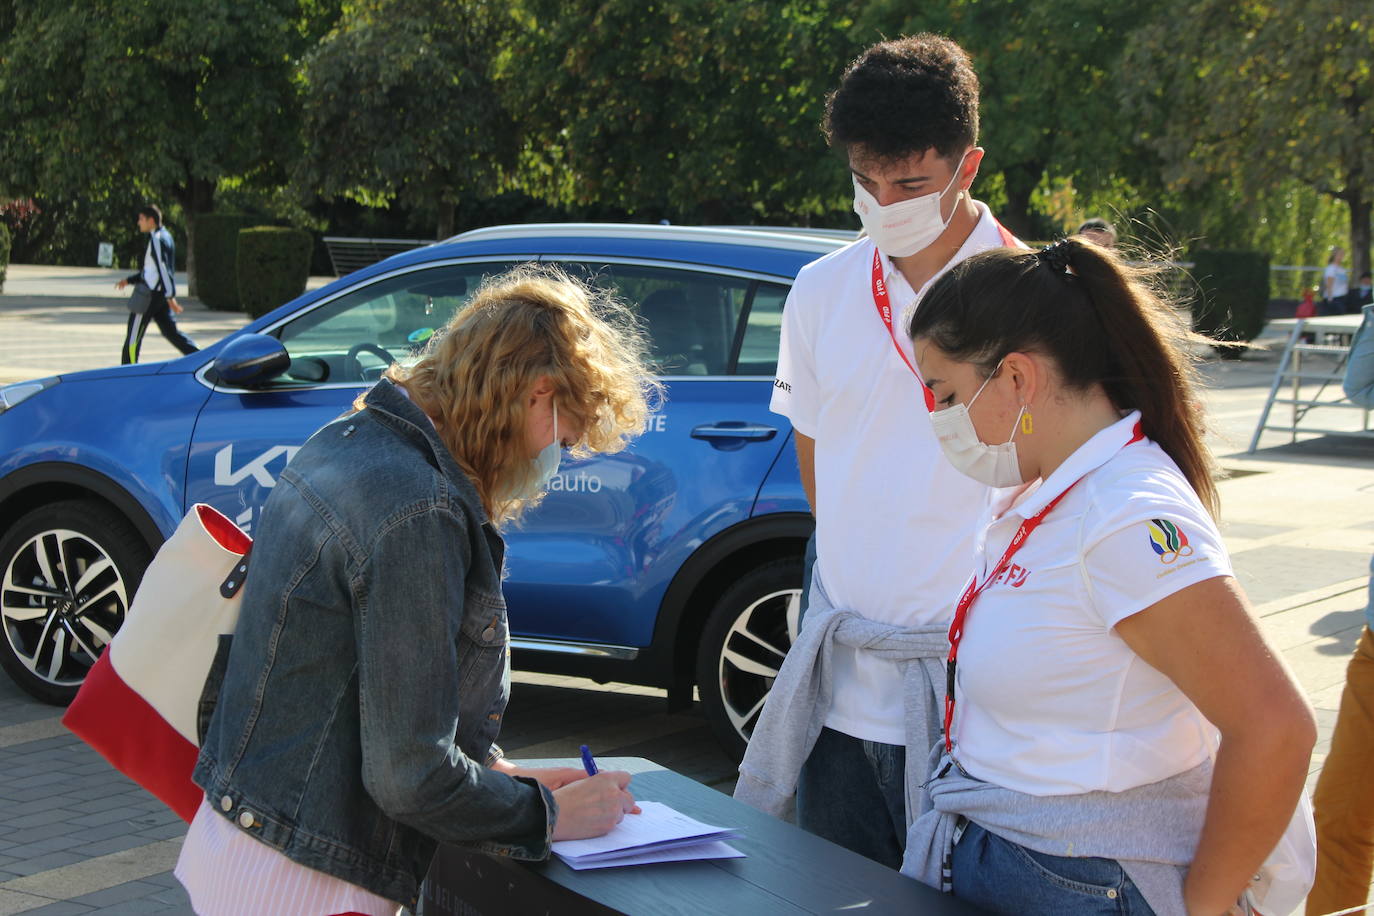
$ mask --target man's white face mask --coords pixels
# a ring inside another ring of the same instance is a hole
[[[906,257],[926,248],[947,228],[953,217],[961,191],[956,194],[956,203],[947,219],[941,217],[941,203],[946,193],[957,183],[967,156],[967,151],[956,166],[950,181],[943,190],[883,206],[859,182],[856,175],[853,180],[855,193],[854,210],[859,216],[866,232],[883,254],[889,257]]]

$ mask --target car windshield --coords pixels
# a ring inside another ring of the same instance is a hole
[[[277,380],[279,384],[335,382],[364,383],[375,381],[392,361],[407,365],[417,360],[427,342],[469,299],[487,277],[507,271],[515,262],[481,262],[428,267],[388,277],[348,292],[277,328],[274,332],[292,357],[289,370]]]

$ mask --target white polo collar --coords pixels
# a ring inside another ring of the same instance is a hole
[[[1077,449],[1032,492],[1009,510],[1024,518],[1032,517],[1086,475],[1104,465],[1134,438],[1140,418],[1140,411],[1131,411],[1120,420],[1097,433]]]

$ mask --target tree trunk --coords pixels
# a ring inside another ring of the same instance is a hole
[[[198,298],[198,276],[196,270],[195,257],[196,247],[195,243],[197,220],[198,215],[192,209],[183,209],[184,214],[187,243],[186,263],[188,280],[186,295],[191,298]]]
[[[197,217],[201,214],[213,211],[214,203],[215,183],[202,179],[191,179],[188,184],[176,190],[174,195],[181,206],[186,224],[187,247],[186,262],[188,279],[186,295],[193,298],[198,297],[198,278],[195,263],[195,233]]]
[[[455,210],[454,202],[441,198],[438,204],[437,240],[442,241],[454,236]]]
[[[1371,270],[1370,258],[1371,252],[1371,202],[1361,190],[1352,186],[1348,202],[1350,213],[1350,238],[1351,248],[1350,275],[1352,289],[1356,284],[1357,279]]]

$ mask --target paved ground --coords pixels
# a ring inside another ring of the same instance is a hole
[[[1319,772],[1336,714],[1347,658],[1360,631],[1374,532],[1374,441],[1322,437],[1290,444],[1284,436],[1267,432],[1256,455],[1244,454],[1278,361],[1272,350],[1249,354],[1243,361],[1207,363],[1209,415],[1216,427],[1213,446],[1231,477],[1221,484],[1224,532],[1239,576],[1257,607],[1263,625],[1315,704],[1323,731],[1311,773]],[[185,828],[155,800],[124,780],[60,726],[57,710],[34,702],[0,677],[0,914],[189,913],[184,894],[170,874]],[[703,720],[694,713],[666,714],[659,691],[518,673],[503,745],[516,757],[572,756],[580,742],[590,743],[604,756],[645,756],[727,792],[733,784],[732,768],[711,739]],[[111,287],[119,273],[13,266],[0,302],[0,383],[112,363],[122,337],[125,314]],[[241,324],[241,318],[189,304],[181,324],[194,338],[206,343]],[[169,358],[175,353],[153,330],[145,344],[145,359]],[[1358,411],[1333,411],[1323,425],[1352,429],[1362,421]]]
[[[114,284],[128,272],[83,268],[11,265],[0,298],[0,384],[48,375],[77,368],[95,368],[118,363],[128,315],[124,302],[130,293],[115,291]],[[178,319],[181,328],[202,347],[241,327],[247,319],[240,313],[211,311],[198,301],[184,295],[177,300],[186,310]],[[144,362],[171,359],[179,354],[158,332],[156,326],[149,326],[140,356]],[[314,288],[330,281],[331,277],[311,277],[308,286]],[[177,274],[178,289],[186,289],[185,274]]]

